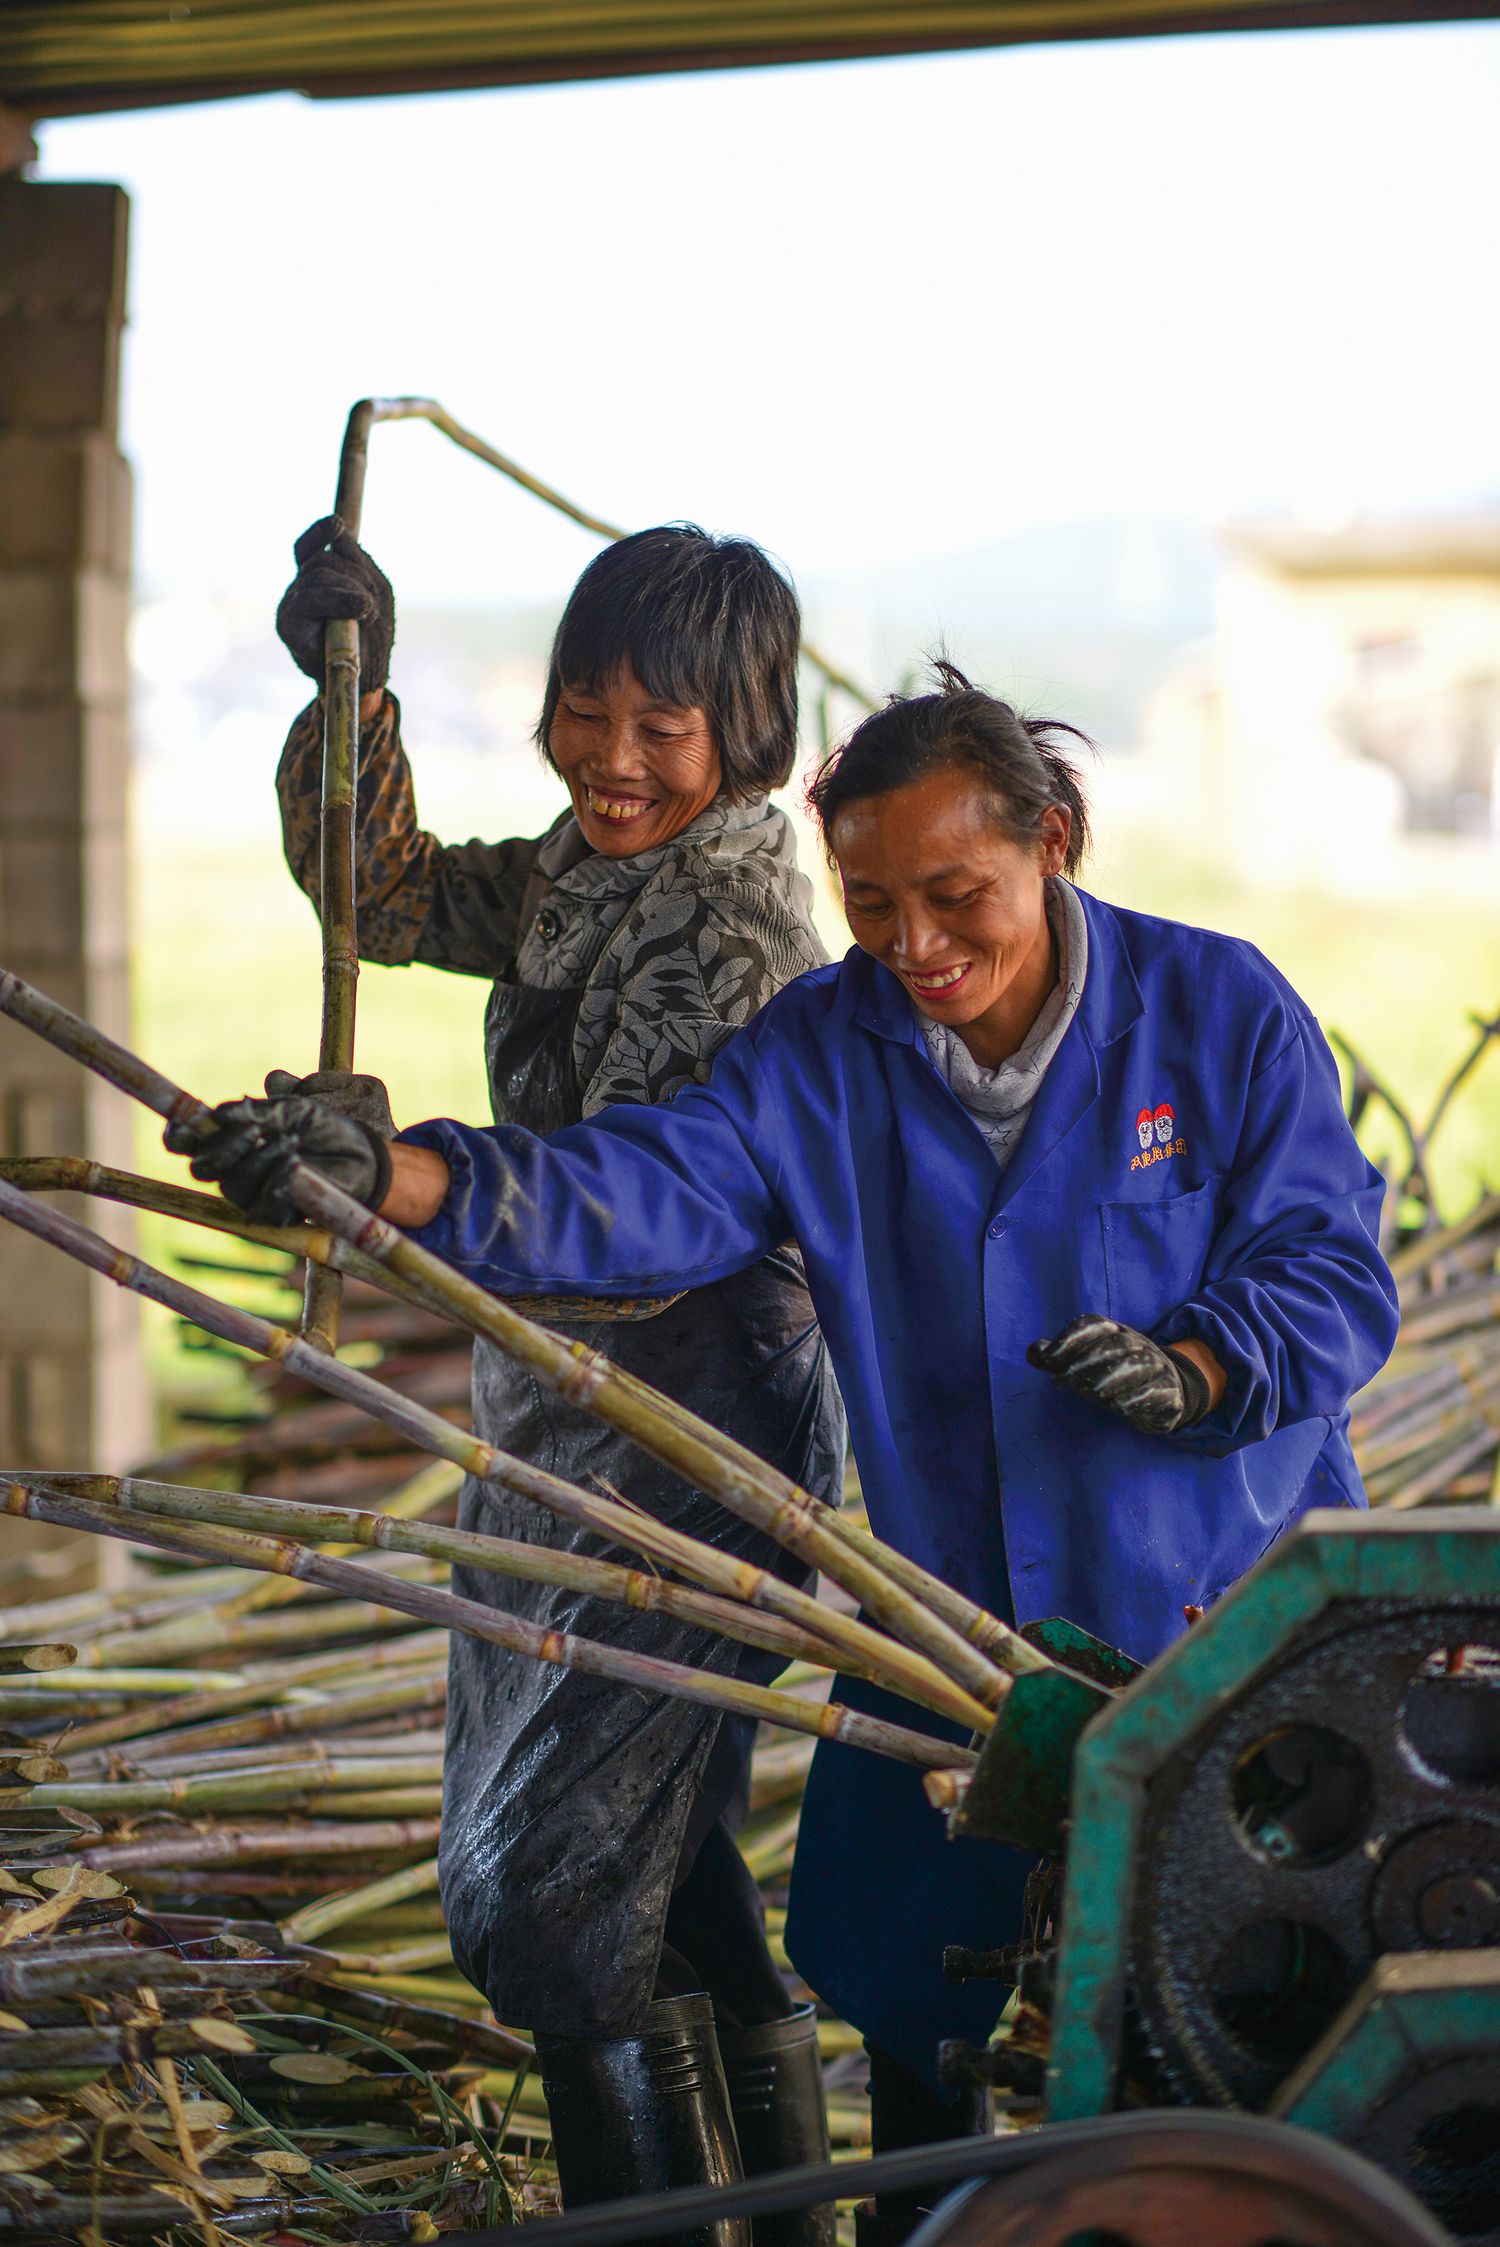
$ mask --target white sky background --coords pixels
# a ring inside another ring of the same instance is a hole
[[[135,202],[125,441],[140,473],[139,569],[146,593],[275,601],[296,531],[331,503],[343,415],[366,392],[423,390],[586,505],[631,525],[685,515],[758,537],[803,577],[978,546],[1036,522],[1132,510],[1202,516],[1279,506],[1330,519],[1358,509],[1467,506],[1499,497],[1500,25],[1043,46],[927,59],[335,104],[284,97],[47,125],[40,177],[121,180]],[[375,435],[364,534],[411,604],[469,606],[560,596],[595,545],[415,425]]]

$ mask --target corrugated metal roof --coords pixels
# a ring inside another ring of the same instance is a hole
[[[1034,41],[1212,30],[1494,17],[1496,0],[1239,0],[755,0],[466,0],[7,0],[0,0],[0,98],[26,113],[48,115],[285,89],[337,96],[827,59]]]

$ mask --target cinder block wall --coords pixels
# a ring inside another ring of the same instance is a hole
[[[117,187],[0,180],[0,962],[118,1036],[129,1038],[127,890],[128,682],[126,637],[131,545],[131,475],[117,448],[119,365],[124,322],[128,202]],[[0,1226],[0,1463],[115,1469],[145,1451],[149,1424],[134,1300]],[[127,1103],[25,1033],[0,1020],[0,1154],[80,1153],[131,1168],[132,1117]],[[0,1523],[0,1607],[21,1587],[12,1564],[49,1541],[49,1532],[10,1520]],[[125,1215],[69,1196],[66,1204],[123,1242],[131,1237]],[[77,1541],[80,1571],[94,1565],[96,1547]]]

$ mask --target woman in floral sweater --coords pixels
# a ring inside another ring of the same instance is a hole
[[[789,822],[767,799],[794,765],[799,614],[795,594],[758,547],[679,525],[646,531],[604,551],[582,575],[557,628],[537,738],[572,802],[544,836],[446,846],[420,828],[397,702],[385,685],[395,623],[390,585],[332,518],[305,533],[277,627],[301,668],[320,678],[325,620],[360,618],[362,672],[357,911],[361,958],[490,977],[486,1046],[493,1117],[546,1134],[616,1102],[658,1103],[705,1076],[718,1047],[780,987],[822,960]],[[574,2202],[731,2174],[734,2150],[714,2048],[716,2024],[744,2160],[752,2171],[818,2155],[823,2135],[812,2009],[793,2007],[765,1944],[757,1892],[733,1839],[746,1805],[752,1727],[455,1638],[451,1658],[441,1886],[456,1958],[503,2018],[537,2035],[566,2199]],[[797,1254],[789,1249],[634,1322],[571,1321],[567,1330],[713,1422],[819,1495],[837,1502],[844,1458],[842,1417]],[[481,1341],[474,1356],[474,1424],[485,1439],[579,1483],[610,1488],[674,1526],[785,1572],[787,1556]],[[776,1661],[659,1614],[640,1615],[556,1589],[505,1582],[503,1600],[548,1628],[616,1639],[671,1660],[766,1678]],[[287,859],[316,906],[322,711],[316,702],[292,726],[278,777]],[[518,1498],[469,1481],[459,1507],[464,1527],[579,1551],[603,1551],[599,1541]],[[831,2212],[756,2224],[757,2242],[831,2241]],[[493,1603],[497,1579],[458,1569],[455,1590]],[[710,2236],[734,2247],[744,2228],[726,2224]]]

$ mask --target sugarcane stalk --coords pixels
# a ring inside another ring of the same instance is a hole
[[[1500,1315],[1500,1279],[1486,1279],[1470,1285],[1454,1288],[1403,1313],[1400,1339],[1403,1350],[1413,1345],[1430,1343],[1472,1327],[1484,1332],[1493,1331],[1492,1324]]]
[[[214,1824],[202,1831],[182,1831],[110,1842],[88,1843],[77,1851],[78,1860],[93,1868],[115,1872],[167,1868],[175,1871],[195,1866],[239,1865],[263,1859],[298,1861],[327,1855],[346,1860],[389,1854],[431,1853],[439,1839],[437,1818],[393,1819],[369,1824],[312,1821],[259,1825]]]
[[[134,1292],[165,1304],[241,1345],[302,1372],[313,1383],[351,1400],[433,1452],[459,1462],[480,1479],[497,1481],[579,1523],[759,1608],[800,1623],[843,1655],[874,1660],[891,1689],[979,1730],[991,1722],[987,1706],[954,1685],[933,1662],[824,1605],[775,1575],[661,1524],[642,1511],[588,1493],[474,1438],[347,1365],[245,1311],[216,1301],[119,1250],[61,1213],[0,1182],[0,1213]],[[1009,1682],[943,1626],[935,1626],[961,1650],[960,1668],[983,1668],[990,1698],[998,1702]],[[239,1549],[232,1543],[197,1548],[230,1556]]]
[[[393,1944],[388,1949],[333,1951],[328,1953],[339,1971],[363,1971],[379,1976],[387,1973],[395,1975],[454,1964],[451,1943],[446,1932]]]
[[[342,1930],[350,1939],[371,1940],[440,1932],[446,1929],[447,1922],[441,1900],[435,1895],[428,1899],[394,1903],[343,1924]]]
[[[939,1812],[950,1813],[961,1805],[968,1791],[972,1774],[959,1768],[930,1771],[923,1780],[924,1793],[930,1805]]]
[[[212,2029],[206,2034],[195,2019],[164,2021],[158,2026],[141,2025],[40,2028],[21,2032],[0,2032],[0,2081],[18,2069],[69,2067],[94,2069],[145,2064],[156,2056],[225,2048]]]
[[[83,1496],[149,1514],[269,1532],[311,1542],[377,1547],[474,1567],[514,1579],[550,1585],[646,1611],[666,1613],[744,1643],[825,1669],[833,1653],[825,1636],[747,1609],[740,1601],[690,1589],[657,1576],[584,1555],[453,1528],[394,1520],[383,1514],[297,1500],[172,1486],[144,1479],[29,1473],[16,1477],[29,1488]],[[846,1647],[837,1658],[843,1671],[885,1683],[891,1674],[884,1646],[879,1659]],[[961,1705],[956,1695],[941,1692],[934,1697],[943,1712],[982,1730],[993,1720],[977,1702]]]
[[[82,1158],[17,1158],[0,1161],[0,1179],[30,1191],[49,1190],[63,1184],[103,1193],[110,1184],[141,1190],[112,1197],[197,1222],[217,1222],[240,1235],[320,1258],[351,1274],[385,1285],[425,1309],[442,1309],[428,1291],[405,1281],[323,1230],[255,1228],[221,1199],[108,1171]],[[811,1637],[744,1620],[734,1629],[722,1618],[711,1625],[768,1650],[819,1659]],[[833,1625],[841,1640],[841,1663],[846,1673],[891,1684],[889,1651],[883,1645],[877,1659],[858,1642],[858,1629],[841,1631],[841,1618]],[[675,1588],[634,1572],[628,1604],[692,1615]],[[941,1688],[913,1696],[938,1712],[981,1729],[990,1721],[986,1708]],[[446,1486],[437,1482],[422,1484],[421,1503],[435,1504]],[[821,1631],[826,1609],[806,1601]],[[753,1469],[759,1464],[749,1452],[739,1452],[741,1462]],[[829,1509],[829,1519],[841,1532],[844,1526]],[[535,1580],[558,1582],[567,1580],[543,1575]],[[780,1600],[785,1594],[771,1587],[771,1597]],[[517,1547],[521,1554],[535,1553],[535,1548]],[[964,1602],[967,1616],[976,1612]]]
[[[446,1696],[446,1672],[441,1670],[362,1693],[288,1707],[261,1708],[233,1718],[151,1736],[134,1750],[137,1759],[157,1765],[177,1747],[204,1754],[227,1748],[255,1749],[260,1743],[285,1743],[293,1748],[301,1737],[333,1722],[353,1724],[378,1716],[440,1708]],[[69,1734],[68,1747],[72,1755],[78,1746],[78,1733]]]
[[[969,1637],[924,1601],[923,1590],[938,1580],[839,1521],[836,1511],[675,1407],[593,1351],[560,1340],[471,1282],[299,1163],[291,1189],[303,1210],[357,1236],[360,1245],[396,1271],[424,1279],[462,1319],[563,1397],[587,1409],[804,1561],[832,1576],[896,1637],[929,1657],[947,1676],[991,1710],[1003,1699],[1009,1675],[1053,1666],[1015,1633],[945,1587],[943,1603],[973,1617]],[[977,1632],[986,1638],[983,1653],[972,1640]]]
[[[569,1634],[546,1630],[528,1620],[428,1586],[381,1579],[372,1600],[424,1621],[460,1630],[518,1654],[739,1715],[863,1747],[924,1768],[970,1761],[966,1751],[831,1702],[818,1706],[767,1688]],[[16,1515],[151,1544],[176,1552],[240,1553],[245,1566],[293,1574],[359,1598],[371,1571],[361,1565],[322,1557],[289,1541],[223,1528],[121,1516],[108,1506],[81,1499],[45,1497],[14,1481],[0,1487],[0,1508]]]
[[[229,1595],[241,1580],[235,1571],[202,1570],[176,1580],[162,1578],[147,1597],[138,1592],[129,1602],[118,1593],[96,1591],[60,1602],[0,1611],[0,1637],[6,1637],[30,1623],[31,1628],[66,1632],[71,1641],[96,1637],[108,1627],[131,1628],[158,1621],[186,1605],[201,1604],[220,1594]]]
[[[0,1643],[0,1674],[47,1672],[63,1669],[77,1661],[77,1650],[74,1646],[60,1643]]]
[[[11,2004],[55,1996],[89,1995],[141,1988],[247,1991],[292,1980],[301,1969],[294,1958],[192,1960],[138,1946],[87,1946],[72,1949],[61,1947],[26,1956],[15,1952],[0,1954],[0,2001]]]
[[[415,1783],[431,1787],[441,1782],[442,1756],[401,1759],[305,1757],[298,1763],[239,1771],[94,1782],[75,1780],[29,1788],[25,1799],[31,1807],[67,1807],[104,1818],[162,1811],[193,1813],[280,1806],[289,1799],[316,1800],[317,1795]]]
[[[1392,1259],[1391,1270],[1401,1293],[1410,1295],[1418,1285],[1426,1284],[1425,1276],[1433,1265],[1450,1261],[1472,1271],[1493,1263],[1496,1233],[1500,1231],[1500,1193],[1493,1190],[1486,1192],[1470,1211],[1454,1222],[1400,1248]]]
[[[407,1723],[388,1721],[377,1730],[341,1728],[342,1711],[326,1705],[318,1710],[326,1735],[257,1742],[242,1746],[195,1748],[193,1734],[179,1735],[175,1750],[148,1761],[140,1758],[127,1762],[112,1757],[107,1774],[72,1766],[72,1776],[79,1779],[160,1780],[241,1771],[296,1770],[310,1759],[346,1757],[368,1761],[382,1756],[405,1765],[436,1758],[442,1735],[422,1722],[431,1710],[408,1711]],[[440,1771],[417,1774],[406,1770],[401,1776],[440,1776]]]
[[[131,1653],[160,1658],[218,1650],[237,1656],[250,1651],[265,1652],[313,1635],[328,1640],[362,1635],[374,1619],[363,1603],[326,1603],[309,1612],[276,1612],[231,1618],[216,1607],[205,1613],[180,1618],[138,1634],[111,1636],[81,1650],[78,1674],[93,1677],[96,1660],[102,1669]],[[389,1573],[433,1580],[434,1568],[408,1569],[398,1567]]]
[[[212,1691],[216,1680],[221,1677],[226,1690],[242,1682],[236,1672],[113,1665],[99,1668],[81,1667],[75,1671],[46,1673],[28,1677],[25,1687],[13,1684],[5,1698],[10,1710],[29,1703],[40,1709],[49,1708],[60,1698],[124,1692],[145,1695],[179,1694],[188,1683],[199,1690]]]
[[[273,2011],[304,2002],[333,2018],[427,2041],[449,2042],[460,2055],[495,2068],[530,2065],[536,2059],[533,2045],[513,2032],[432,2008],[328,1983],[316,1967],[309,1968],[293,1999],[281,1991],[267,1992],[265,2002]]]
[[[561,1514],[784,1617],[806,1620],[817,1637],[844,1653],[879,1664],[877,1675],[894,1690],[978,1729],[990,1722],[989,1707],[1002,1698],[1008,1680],[943,1624],[910,1628],[912,1637],[937,1635],[949,1656],[947,1669],[981,1674],[986,1699],[954,1686],[932,1662],[814,1600],[776,1576],[659,1524],[649,1515],[588,1494],[483,1443],[312,1346],[233,1306],[225,1305],[129,1256],[69,1218],[0,1181],[0,1213],[131,1290],[165,1304],[239,1345],[276,1359],[326,1389],[357,1402],[392,1426],[484,1480],[497,1480]],[[862,1580],[851,1565],[831,1570],[853,1588]],[[213,1548],[227,1556],[239,1550],[232,1542]],[[915,1604],[900,1593],[902,1608],[917,1614]]]
[[[434,1858],[374,1881],[310,1903],[280,1923],[282,1936],[289,1942],[310,1943],[323,1934],[350,1921],[374,1913],[390,1903],[432,1893],[437,1888],[439,1873],[438,1860]]]
[[[423,1661],[446,1652],[446,1634],[420,1633],[369,1646],[313,1655],[278,1665],[274,1675],[264,1673],[218,1692],[185,1694],[149,1709],[134,1709],[97,1722],[75,1726],[69,1733],[69,1748],[90,1749],[155,1732],[159,1726],[168,1732],[206,1717],[229,1719],[230,1712],[254,1708],[311,1685],[325,1683],[347,1675],[367,1672],[370,1667]]]
[[[450,1979],[412,1973],[372,1975],[358,1970],[348,1972],[330,1966],[325,1978],[327,1987],[345,1989],[368,1989],[373,1982],[393,1995],[411,1999],[419,2003],[433,2003],[465,2008],[477,2012],[486,2011],[486,2000],[478,1991],[455,1976]]]
[[[989,1708],[999,1705],[1009,1675],[1054,1666],[1007,1626],[871,1538],[857,1542],[832,1510],[762,1463],[744,1464],[738,1449],[619,1371],[597,1353],[563,1342],[481,1289],[336,1188],[305,1164],[293,1164],[288,1189],[302,1213],[431,1292],[463,1322],[524,1364],[546,1385],[601,1418],[812,1566],[824,1568],[898,1638],[927,1654],[945,1674]],[[0,969],[0,1010],[166,1118],[202,1135],[214,1128],[213,1111],[124,1048],[8,972]],[[56,1226],[71,1223],[49,1209],[50,1232],[16,1190],[0,1181],[0,1212],[61,1246]],[[97,1241],[87,1260],[123,1285],[135,1286],[144,1267]],[[273,1354],[302,1372],[321,1354],[283,1338]],[[970,1617],[966,1632],[933,1611],[934,1597]],[[155,1273],[153,1291],[178,1285]],[[914,1580],[928,1587],[927,1600],[914,1588]]]
[[[322,944],[322,1008],[318,1066],[321,1071],[352,1071],[359,964],[356,919],[356,817],[360,729],[360,628],[357,620],[329,618],[324,629],[323,748],[320,813],[320,868],[318,910]],[[350,417],[342,450],[334,510],[351,537],[358,538],[365,480],[369,420],[358,406]],[[330,1268],[308,1261],[301,1331],[311,1346],[333,1353],[337,1341],[343,1282]]]
[[[425,1292],[402,1280],[325,1230],[302,1224],[272,1228],[255,1224],[221,1196],[212,1195],[106,1166],[79,1155],[42,1157],[0,1157],[0,1179],[28,1192],[72,1191],[189,1223],[327,1267],[338,1276],[358,1279],[418,1308],[443,1316],[442,1309]]]
[[[1403,1480],[1381,1501],[1392,1510],[1410,1510],[1443,1494],[1456,1477],[1470,1467],[1487,1458],[1499,1439],[1493,1429],[1484,1427],[1448,1445],[1433,1462],[1408,1480]]]
[[[46,1725],[52,1729],[76,1721],[91,1721],[120,1712],[122,1704],[118,1694],[82,1692],[62,1703],[50,1697],[44,1705],[34,1694],[0,1694],[0,1721],[37,1722],[39,1712],[43,1712]]]

